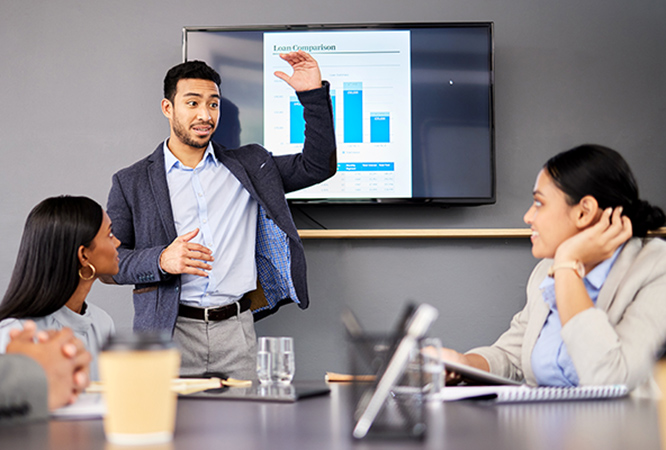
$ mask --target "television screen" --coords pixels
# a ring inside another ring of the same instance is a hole
[[[272,75],[276,70],[291,71],[278,54],[303,49],[317,58],[324,79],[330,82],[337,144],[338,171],[331,179],[311,187],[287,195],[291,202],[367,203],[428,202],[463,204],[482,204],[495,202],[493,90],[493,23],[438,23],[396,24],[304,25],[222,28],[185,27],[183,31],[183,60],[204,60],[221,74],[221,114],[214,140],[229,148],[249,143],[260,143],[275,155],[300,152],[304,141],[303,109],[293,91],[285,82]]]

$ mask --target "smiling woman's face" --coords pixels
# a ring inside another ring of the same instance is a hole
[[[524,216],[525,223],[530,226],[532,232],[531,239],[533,256],[537,258],[553,258],[558,247],[563,242],[580,231],[577,227],[575,219],[577,211],[575,207],[568,204],[564,192],[557,187],[548,173],[541,169],[537,177],[533,194],[534,201]]]

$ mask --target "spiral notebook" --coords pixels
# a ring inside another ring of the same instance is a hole
[[[497,398],[493,401],[497,403],[535,402],[552,401],[583,400],[619,398],[627,396],[629,392],[627,387],[623,385],[609,385],[605,386],[560,387],[538,387],[534,388],[524,387],[503,390],[497,394]]]
[[[465,400],[481,400],[491,402],[495,404],[504,403],[515,403],[561,401],[587,400],[620,398],[629,395],[628,387],[622,385],[563,387],[544,387],[510,386],[459,387],[446,387],[442,393],[442,400],[446,401]]]

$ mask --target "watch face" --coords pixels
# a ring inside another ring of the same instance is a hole
[[[585,268],[582,262],[578,262],[576,263],[576,267],[575,269],[577,273],[580,277],[582,280],[585,276]]]
[[[554,275],[557,270],[565,268],[574,270],[579,277],[583,279],[585,275],[585,268],[582,262],[576,261],[572,261],[564,263],[558,265],[554,265],[549,269],[548,274],[549,277],[554,277]]]

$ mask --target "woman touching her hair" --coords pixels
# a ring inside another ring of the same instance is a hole
[[[99,307],[85,302],[94,281],[101,276],[112,276],[118,272],[118,257],[117,248],[121,243],[112,233],[110,219],[99,204],[86,197],[61,196],[46,199],[37,205],[30,213],[26,221],[16,262],[9,285],[0,306],[0,351],[4,352],[9,340],[9,330],[21,327],[26,320],[33,320],[41,331],[70,327],[94,357],[91,366],[91,379],[98,379],[96,357],[103,344],[115,330],[111,317]]]
[[[662,210],[640,199],[634,177],[625,160],[616,151],[597,145],[584,145],[556,155],[549,160],[538,174],[533,193],[534,202],[523,217],[531,229],[532,254],[542,260],[533,271],[527,284],[527,304],[512,320],[510,328],[492,346],[475,348],[463,355],[447,348],[442,350],[442,357],[533,385],[564,386],[622,384],[649,396],[655,393],[651,375],[654,362],[666,339],[666,241],[646,238],[647,232],[661,227],[666,219]]]

